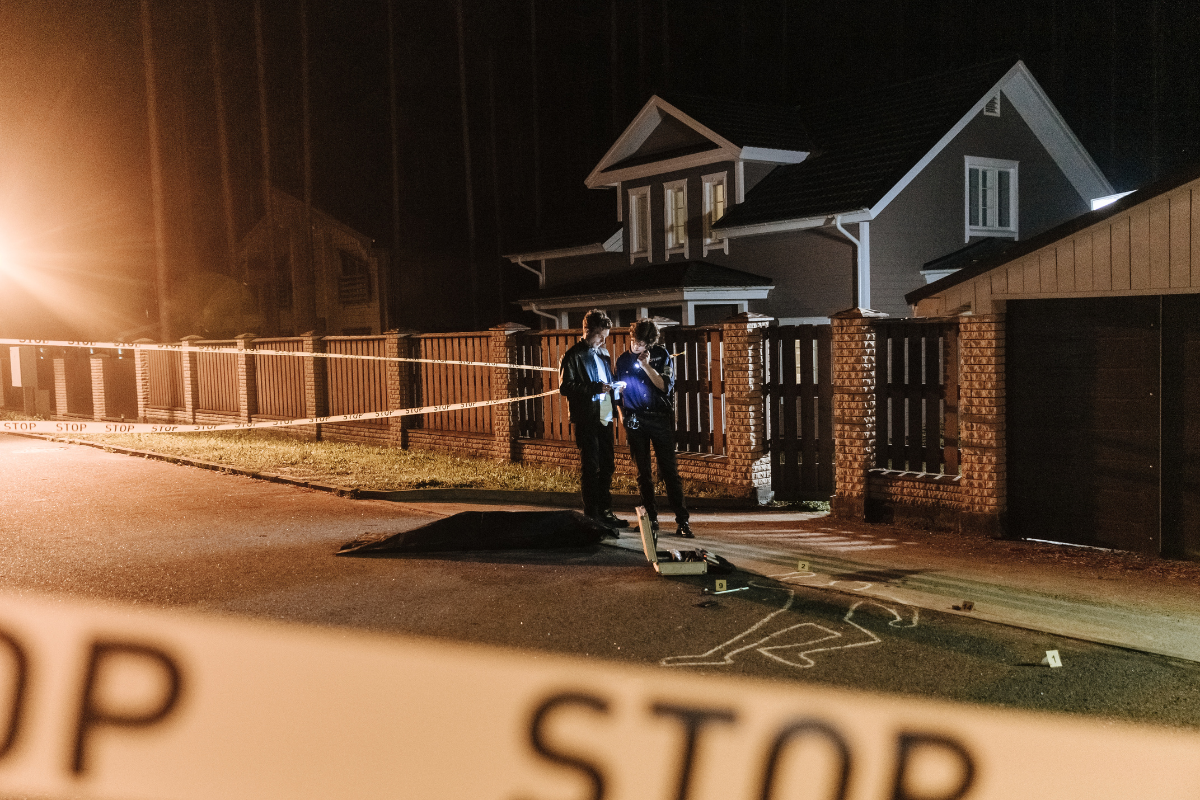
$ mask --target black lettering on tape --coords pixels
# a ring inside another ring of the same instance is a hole
[[[972,787],[975,777],[975,765],[971,755],[961,743],[948,737],[934,734],[902,732],[897,741],[897,763],[891,796],[892,800],[961,800]],[[959,785],[946,794],[935,796],[910,794],[908,790],[908,780],[913,754],[922,749],[939,749],[957,758],[961,766],[961,775]]]
[[[0,629],[0,643],[11,652],[14,674],[10,708],[3,734],[0,738],[0,759],[11,751],[17,740],[23,716],[29,670],[28,657],[24,649],[12,635]]]
[[[604,774],[597,765],[578,756],[556,750],[546,740],[543,726],[550,713],[561,706],[580,706],[602,714],[608,714],[609,705],[604,699],[591,695],[569,692],[552,696],[540,704],[533,714],[530,724],[530,742],[534,750],[549,761],[577,770],[587,777],[591,785],[590,800],[601,800],[605,797],[606,779]]]
[[[77,776],[83,774],[87,767],[86,759],[89,740],[92,733],[104,727],[137,729],[155,725],[167,717],[178,704],[183,684],[180,668],[172,657],[158,648],[135,643],[100,640],[93,642],[86,667],[76,725],[70,769]],[[150,660],[159,665],[166,680],[166,690],[155,707],[135,713],[101,707],[97,691],[97,686],[106,660],[118,655],[130,655]]]
[[[680,775],[675,800],[687,800],[689,792],[700,729],[711,722],[732,723],[736,721],[736,715],[731,709],[709,709],[690,707],[664,703],[655,703],[652,708],[653,713],[658,716],[669,716],[677,718],[685,726],[686,738],[680,762]]]
[[[784,750],[793,740],[810,736],[821,736],[834,745],[839,754],[839,778],[836,791],[831,797],[835,800],[844,800],[847,794],[852,762],[849,745],[837,730],[824,722],[812,719],[804,719],[793,723],[781,729],[773,742],[765,764],[760,800],[771,800],[774,792],[774,784],[780,759]]]

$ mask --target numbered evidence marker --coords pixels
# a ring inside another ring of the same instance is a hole
[[[797,572],[810,572],[810,565],[808,561],[800,560],[797,564]]]
[[[715,592],[722,592],[726,591],[727,587],[727,581],[724,579],[716,579],[715,582]]]
[[[1061,658],[1058,650],[1048,650],[1045,657],[1041,663],[1043,664],[1047,664],[1052,668],[1062,668],[1062,663]]]

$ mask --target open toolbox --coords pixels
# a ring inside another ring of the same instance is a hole
[[[653,531],[644,507],[640,506],[636,508],[638,526],[645,555],[656,571],[663,575],[707,574],[708,570],[708,554],[702,550],[657,550],[657,534]]]

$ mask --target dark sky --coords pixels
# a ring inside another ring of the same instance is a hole
[[[388,22],[389,0],[262,0],[272,176],[278,186],[300,197],[304,190],[301,8],[307,11],[312,193],[316,205],[391,248],[403,276],[396,323],[426,330],[478,328],[521,317],[512,301],[536,279],[498,257],[589,217],[615,221],[611,193],[583,189],[583,179],[638,109],[659,87],[787,104],[946,70],[1007,54],[1019,54],[1119,191],[1200,159],[1200,72],[1197,68],[1200,15],[1195,4],[1173,0],[1026,0],[1002,4],[972,0],[875,0],[821,4],[791,0],[597,0],[391,0],[398,122],[399,207],[393,210]],[[19,242],[25,262],[0,274],[0,335],[108,335],[152,321],[156,313],[145,74],[139,0],[5,0],[0,11],[0,239]],[[168,265],[174,275],[196,270],[231,273],[227,258],[212,44],[206,0],[150,0],[163,153]],[[252,0],[213,0],[236,232],[242,235],[262,211],[258,183],[262,174]]]

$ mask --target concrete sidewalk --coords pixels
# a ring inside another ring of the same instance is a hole
[[[692,513],[693,541],[674,537],[670,516],[664,514],[658,549],[707,549],[725,556],[742,570],[790,584],[887,599],[918,607],[1063,636],[1200,662],[1200,564],[1148,558],[1130,554],[1034,542],[1006,541],[831,519],[825,514],[761,510],[757,511]],[[519,506],[505,505],[414,503],[428,513],[447,514],[473,509],[516,510]],[[635,529],[626,529],[612,545],[641,552],[641,543]],[[970,611],[961,610],[965,600],[974,605]]]

